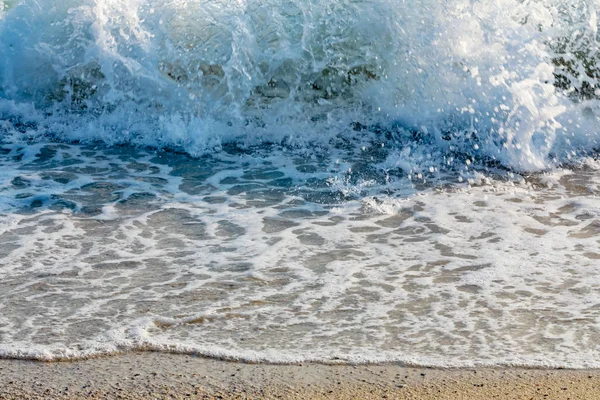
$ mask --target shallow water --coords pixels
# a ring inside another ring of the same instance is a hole
[[[600,303],[594,294],[599,290],[600,263],[600,173],[591,159],[586,166],[524,176],[512,173],[474,174],[470,182],[393,178],[366,171],[348,172],[371,154],[338,160],[337,155],[306,156],[291,150],[258,149],[249,153],[234,149],[198,160],[183,154],[120,147],[38,144],[2,146],[0,263],[0,352],[3,356],[46,359],[77,358],[132,349],[153,349],[257,361],[290,362],[306,360],[360,362],[394,361],[422,365],[454,366],[515,364],[533,366],[598,367]]]

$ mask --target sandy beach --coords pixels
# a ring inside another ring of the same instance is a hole
[[[216,360],[193,356],[152,353],[134,353],[74,362],[47,363],[17,360],[0,360],[0,399],[101,399],[109,398],[132,399],[184,399],[188,398],[219,399],[452,399],[600,399],[600,370],[551,370],[504,368],[460,369],[448,370],[411,368],[394,365],[367,365],[345,366],[313,364],[279,365],[251,364]]]

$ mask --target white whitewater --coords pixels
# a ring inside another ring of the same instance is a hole
[[[126,143],[183,148],[193,154],[203,154],[233,140],[247,145],[272,142],[303,146],[314,142],[325,143],[355,122],[368,126],[375,124],[394,131],[411,130],[429,138],[431,146],[445,148],[454,145],[443,138],[477,133],[479,153],[520,170],[536,170],[597,146],[598,101],[593,92],[597,89],[597,0],[577,1],[555,0],[433,1],[346,1],[332,0],[306,1],[96,0],[71,0],[58,3],[42,1],[5,1],[0,28],[0,113],[4,118],[5,137],[15,141],[48,135],[67,140]],[[472,139],[457,144],[464,151],[472,151]],[[564,91],[555,89],[555,73],[565,85]]]

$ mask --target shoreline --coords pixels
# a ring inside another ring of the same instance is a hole
[[[541,369],[500,367],[496,368],[443,369],[415,368],[391,364],[353,365],[338,365],[307,363],[289,365],[253,364],[205,358],[196,356],[147,352],[135,352],[78,361],[46,362],[9,359],[0,359],[0,399],[104,399],[108,398],[135,399],[160,398],[183,399],[195,398],[208,399],[268,399],[272,398],[295,399],[459,399],[583,399],[600,398],[600,370]]]

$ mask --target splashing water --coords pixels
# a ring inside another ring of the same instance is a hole
[[[381,141],[382,128],[395,147],[418,146],[417,153],[456,151],[488,158],[518,170],[539,170],[597,148],[598,97],[597,1],[515,0],[437,2],[357,1],[141,1],[83,0],[52,3],[23,1],[6,3],[0,18],[0,110],[5,141],[37,140],[49,136],[53,139],[175,147],[199,156],[233,142],[247,146],[273,142],[295,146],[328,145],[334,137],[363,141]]]

